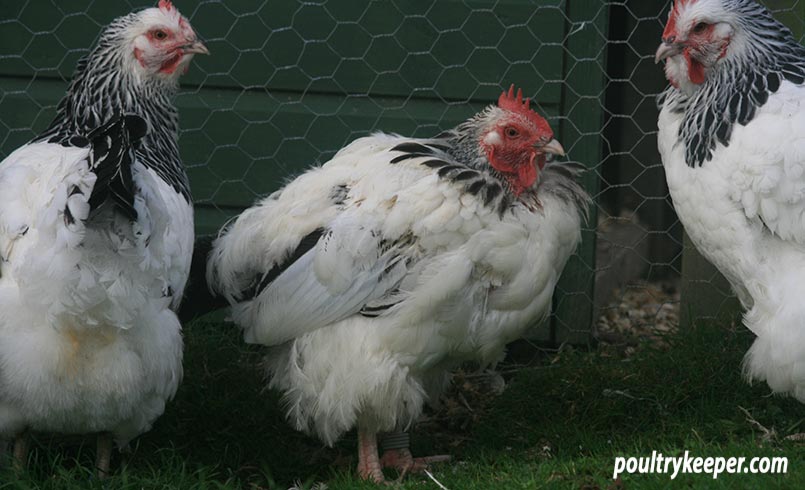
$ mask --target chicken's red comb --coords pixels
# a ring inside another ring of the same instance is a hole
[[[523,99],[522,89],[518,89],[515,98],[514,90],[516,85],[512,84],[508,92],[502,92],[498,100],[498,106],[502,109],[521,114],[528,118],[534,124],[544,130],[550,131],[550,126],[544,118],[530,109],[530,98]]]
[[[514,96],[514,91],[515,85],[512,84],[507,94],[504,90],[501,94],[498,101],[498,105],[500,108],[517,112],[530,111],[530,99],[526,98],[523,102],[522,88],[518,89],[516,99]]]
[[[676,28],[676,24],[677,20],[681,7],[691,4],[695,3],[699,0],[674,0],[674,3],[662,36],[663,40],[673,36],[677,35]]]
[[[169,12],[174,8],[171,1],[169,0],[159,0],[158,7],[162,10]]]

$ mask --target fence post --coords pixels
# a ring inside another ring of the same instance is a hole
[[[740,303],[734,295],[726,278],[709,262],[701,255],[685,233],[682,266],[680,310],[680,323],[682,328],[691,328],[698,319],[715,320],[721,324],[731,321],[736,318],[741,309]]]
[[[561,112],[564,118],[561,131],[561,142],[566,146],[571,160],[583,163],[589,170],[583,178],[583,186],[593,196],[597,195],[600,184],[598,174],[593,169],[601,162],[602,148],[601,128],[604,120],[604,100],[608,14],[609,6],[598,0],[567,0],[566,13],[568,20],[565,48],[564,64],[565,82],[562,93]],[[589,220],[584,227],[581,244],[575,256],[570,259],[556,289],[552,329],[552,338],[555,343],[585,343],[590,341],[595,312],[594,304],[595,264],[597,209],[592,205]]]

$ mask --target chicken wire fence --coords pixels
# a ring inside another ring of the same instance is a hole
[[[583,241],[557,288],[552,320],[535,331],[535,338],[556,342],[585,342],[598,327],[598,337],[616,337],[628,330],[642,334],[675,327],[679,314],[679,279],[700,288],[690,294],[708,313],[721,311],[731,295],[712,270],[692,259],[683,272],[683,232],[672,210],[656,145],[657,96],[667,84],[653,59],[670,1],[538,0],[343,1],[239,0],[190,2],[178,0],[174,4],[189,19],[213,55],[195,58],[177,101],[181,116],[180,149],[190,176],[199,234],[214,233],[226,220],[313,164],[325,162],[351,140],[378,130],[428,137],[453,126],[495,101],[501,90],[514,83],[536,102],[538,110],[547,115],[570,158],[589,167],[584,184],[595,200],[590,219],[584,228]],[[4,157],[47,126],[77,62],[112,18],[156,2],[88,0],[21,0],[0,2],[0,156]],[[799,36],[805,31],[805,0],[769,0],[765,2]]]

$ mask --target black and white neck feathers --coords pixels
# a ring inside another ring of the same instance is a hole
[[[389,150],[392,157],[389,161],[391,165],[417,158],[422,159],[420,165],[430,168],[442,179],[451,182],[468,194],[478,197],[484,205],[494,210],[502,217],[520,201],[535,210],[540,207],[540,195],[550,194],[577,208],[579,214],[586,218],[591,199],[577,180],[586,169],[583,165],[573,162],[549,162],[540,172],[536,183],[517,198],[511,192],[508,181],[490,165],[478,144],[485,126],[481,120],[488,111],[484,111],[474,118],[429,140],[404,141]]]
[[[456,159],[477,170],[489,170],[491,167],[486,155],[482,150],[479,144],[494,119],[502,117],[502,110],[493,105],[489,105],[482,111],[462,123],[446,134],[450,142],[450,152]]]
[[[178,88],[176,80],[146,76],[133,66],[136,61],[129,49],[128,29],[137,21],[137,12],[115,19],[103,32],[98,42],[89,54],[79,61],[67,93],[58,106],[56,115],[49,128],[33,140],[71,145],[70,140],[76,137],[85,137],[92,131],[119,114],[134,114],[146,120],[149,130],[136,152],[138,161],[155,172],[190,202],[189,182],[180,160],[178,145],[178,113],[172,102]]]
[[[725,9],[734,14],[736,34],[733,42],[739,43],[737,48],[712,68],[705,81],[693,94],[687,95],[671,85],[661,96],[660,102],[676,113],[685,114],[679,130],[679,142],[685,145],[686,163],[692,167],[697,167],[712,159],[717,142],[728,147],[735,124],[745,125],[753,120],[757,112],[778,89],[784,80],[800,86],[805,82],[805,50],[794,38],[790,30],[776,20],[766,8],[752,0],[724,0]]]

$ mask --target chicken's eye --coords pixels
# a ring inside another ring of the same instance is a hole
[[[519,137],[520,133],[519,132],[516,128],[512,127],[508,127],[504,130],[506,135],[506,136],[510,138],[515,138]]]
[[[704,22],[700,22],[694,26],[693,32],[698,34],[703,32],[708,26],[708,24]]]
[[[162,30],[155,30],[153,34],[154,38],[158,40],[163,40],[167,38],[168,37],[166,32]]]

